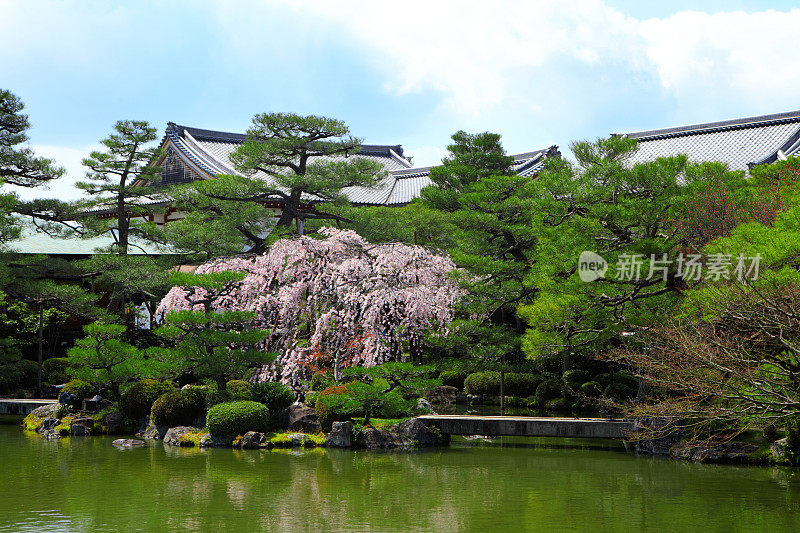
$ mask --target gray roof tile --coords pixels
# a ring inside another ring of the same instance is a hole
[[[627,160],[631,164],[650,161],[656,158],[684,154],[692,161],[720,161],[726,163],[733,170],[747,170],[749,165],[773,162],[778,156],[779,148],[788,156],[800,152],[800,111],[794,112],[743,118],[734,120],[614,135],[623,135],[638,140],[638,150]]]

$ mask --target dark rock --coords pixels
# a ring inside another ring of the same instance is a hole
[[[96,413],[98,412],[112,404],[107,400],[105,400],[97,394],[93,397],[88,399],[83,399],[82,404],[82,411],[92,413]]]
[[[260,448],[266,446],[266,437],[264,433],[251,431],[244,434],[239,444],[241,448],[246,449]]]
[[[286,436],[291,442],[292,447],[315,447],[316,445],[313,440],[310,439],[309,436],[303,433],[294,433],[286,435]]]
[[[56,440],[61,438],[61,437],[60,433],[54,430],[47,430],[49,431],[42,432],[41,435],[44,438],[48,440]]]
[[[777,460],[782,461],[787,459],[786,454],[787,449],[788,445],[788,438],[782,438],[770,444],[770,451],[773,457]]]
[[[433,407],[429,401],[423,398],[418,398],[417,403],[415,407],[414,412],[419,415],[424,414],[437,414]]]
[[[199,431],[198,428],[187,426],[179,426],[177,427],[169,428],[164,435],[163,440],[165,445],[176,446],[194,446],[190,441],[181,441],[180,437],[191,433]]]
[[[331,431],[326,437],[326,446],[333,447],[339,447],[348,448],[353,446],[353,424],[350,420],[343,422],[333,422]]]
[[[42,425],[39,430],[41,434],[42,433],[53,430],[59,423],[61,421],[57,418],[50,418],[46,418],[42,420]]]
[[[105,432],[109,434],[116,434],[122,431],[125,418],[121,412],[117,411],[111,411],[104,414],[100,419],[100,424],[105,428]]]
[[[426,447],[447,445],[449,442],[449,435],[443,435],[438,429],[429,427],[416,417],[402,422],[393,426],[392,431],[404,439],[410,441],[413,445]]]
[[[372,428],[365,428],[363,432],[363,440],[364,446],[368,449],[382,449],[403,448],[408,447],[412,444],[410,440],[404,438],[397,434],[384,429]]]
[[[459,401],[460,393],[458,388],[452,386],[443,385],[434,387],[426,392],[425,396],[428,401],[435,404],[445,404],[450,405]],[[462,394],[464,401],[466,396]]]
[[[166,426],[156,426],[148,417],[144,429],[140,429],[140,431],[136,433],[136,436],[140,438],[158,440],[163,439],[166,433],[169,428]]]
[[[281,428],[309,433],[315,433],[321,431],[321,426],[315,410],[302,403],[295,403],[284,409],[278,414],[278,422]]]
[[[200,447],[230,447],[232,444],[232,439],[223,437],[213,436],[209,434],[206,434],[201,437],[200,442]]]
[[[142,440],[134,439],[117,439],[112,442],[113,446],[120,448],[125,448],[125,449],[129,448],[142,447],[147,444]]]
[[[52,403],[35,408],[30,414],[36,417],[41,419],[50,418],[60,418],[63,412],[63,406],[57,403]]]
[[[94,419],[87,417],[77,417],[71,420],[70,427],[70,436],[91,436],[91,430],[94,424]]]
[[[758,450],[758,446],[748,443],[733,441],[717,444],[699,444],[687,443],[673,447],[671,451],[671,455],[677,458],[690,460],[702,463],[719,463],[734,464],[747,462],[752,454]]]
[[[633,444],[635,453],[653,455],[670,455],[670,449],[682,439],[682,431],[667,419],[661,418],[645,418],[634,420],[633,433],[636,439]]]

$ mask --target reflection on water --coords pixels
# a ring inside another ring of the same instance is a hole
[[[613,445],[561,440],[534,439],[456,440],[450,449],[409,453],[352,452],[339,450],[277,451],[247,451],[164,448],[161,444],[142,449],[116,450],[106,438],[45,441],[9,426],[0,426],[0,478],[4,489],[0,504],[0,531],[186,530],[191,531],[319,530],[376,531],[528,530],[541,532],[556,529],[598,531],[641,530],[664,531],[800,531],[800,474],[788,469],[709,466],[631,456]]]

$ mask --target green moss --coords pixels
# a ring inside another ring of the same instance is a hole
[[[42,419],[32,414],[28,414],[23,420],[22,425],[23,429],[27,431],[37,431],[41,428],[42,424]]]
[[[204,430],[194,432],[190,432],[186,434],[180,435],[178,439],[179,446],[184,447],[199,447],[201,439],[209,433]]]
[[[291,431],[284,432],[272,433],[267,436],[267,442],[270,446],[278,448],[288,448],[293,446],[293,442],[290,436],[301,432]],[[326,442],[326,438],[324,433],[320,432],[315,434],[302,434],[306,437],[303,442],[303,447],[320,447],[324,446]]]
[[[70,431],[71,423],[74,417],[75,416],[67,416],[62,418],[59,424],[54,427],[54,431],[55,431],[62,436],[70,436]]]

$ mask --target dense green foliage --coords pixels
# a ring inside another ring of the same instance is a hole
[[[159,381],[152,379],[143,379],[129,387],[121,396],[119,402],[120,409],[126,417],[138,420],[150,413],[152,406],[156,399],[165,394],[174,391],[174,387],[171,383]]]
[[[295,395],[289,387],[281,382],[266,381],[259,383],[251,384],[252,399],[266,405],[272,415],[277,415],[284,409],[295,402]]]
[[[505,395],[510,396],[526,397],[533,396],[539,385],[545,378],[539,374],[521,373],[505,373],[504,391]],[[470,374],[464,381],[464,389],[467,394],[478,395],[500,395],[500,372],[487,371]]]
[[[158,426],[174,427],[179,426],[191,426],[205,413],[205,392],[202,388],[190,387],[185,389],[170,391],[160,396],[153,402],[151,410],[151,421]]]
[[[235,401],[217,405],[210,408],[207,414],[207,426],[211,435],[223,437],[233,437],[244,434],[249,431],[266,432],[269,426],[270,416],[268,408],[263,404],[252,401]]]
[[[227,390],[229,393],[232,400],[253,400],[253,392],[250,384],[245,381],[236,379],[238,380],[231,380],[227,382]]]

